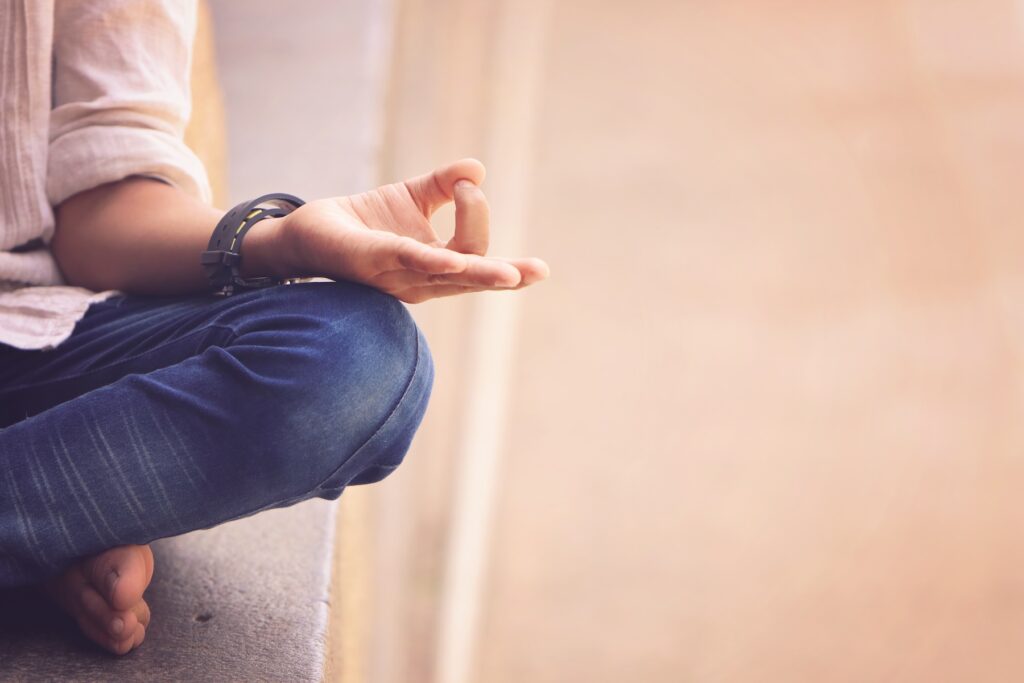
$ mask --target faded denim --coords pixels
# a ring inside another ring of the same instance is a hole
[[[141,544],[316,497],[335,499],[347,485],[375,482],[388,475],[402,461],[426,408],[434,370],[425,340],[404,307],[391,296],[352,283],[305,283],[249,292],[222,299],[206,296],[172,299],[120,296],[92,306],[67,342],[52,351],[23,351],[0,345],[0,587],[30,584],[57,573],[73,561],[116,545]]]

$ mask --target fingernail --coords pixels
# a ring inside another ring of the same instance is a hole
[[[123,632],[124,628],[124,621],[120,618],[114,618],[111,623],[111,630],[114,635],[119,635]]]
[[[461,179],[455,182],[455,187],[457,188],[467,186],[477,187],[471,180],[466,179]]]
[[[109,572],[106,578],[106,583],[107,597],[108,599],[112,596],[117,582],[119,578],[119,575],[116,570],[111,570],[113,571]]]

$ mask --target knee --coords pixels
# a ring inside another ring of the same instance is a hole
[[[334,490],[349,484],[380,480],[401,463],[424,414],[433,381],[433,363],[424,338],[404,306],[394,298],[368,288],[348,283],[312,283],[281,288],[276,305],[281,309],[278,324],[292,329],[283,352],[284,361],[275,376],[281,387],[274,409],[269,446],[281,456],[281,466],[294,487],[315,495],[322,490]]]

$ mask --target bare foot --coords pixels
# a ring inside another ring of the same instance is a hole
[[[102,647],[117,655],[125,654],[142,644],[150,620],[150,610],[142,595],[152,579],[154,564],[153,556],[149,546],[119,546],[81,561],[42,586],[43,591],[75,619],[84,635]]]

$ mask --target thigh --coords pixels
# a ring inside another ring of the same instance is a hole
[[[176,298],[129,296],[117,296],[91,306],[70,337],[55,349],[43,351],[18,349],[0,344],[0,429],[131,374],[143,374],[179,363],[211,347],[227,345],[236,334],[228,315],[232,310],[264,294],[264,289],[227,298],[204,295]]]

